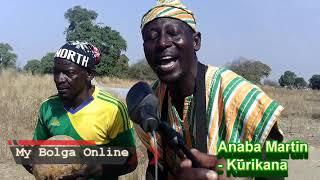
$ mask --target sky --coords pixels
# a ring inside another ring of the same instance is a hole
[[[194,12],[196,18],[198,31],[202,33],[202,45],[197,54],[201,62],[215,66],[222,66],[229,62],[240,57],[257,60],[269,65],[272,69],[270,79],[277,80],[286,70],[290,70],[303,77],[307,80],[314,74],[320,74],[320,0],[184,0],[185,5]],[[129,64],[133,64],[144,57],[140,27],[140,21],[143,14],[155,4],[156,0],[123,0],[119,1],[93,0],[31,0],[27,1],[15,0],[1,0],[0,21],[0,42],[10,44],[18,56],[17,65],[23,67],[29,59],[40,59],[48,52],[54,52],[65,43],[65,28],[69,25],[63,14],[69,9],[77,5],[93,10],[98,13],[97,23],[102,23],[119,32],[127,42],[127,51],[123,53],[129,57]]]

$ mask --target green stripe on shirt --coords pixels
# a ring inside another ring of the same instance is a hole
[[[231,138],[233,142],[237,142],[237,140],[239,133],[241,133],[243,122],[246,115],[253,104],[256,98],[261,92],[259,92],[257,88],[253,88],[246,96],[243,101],[242,101],[238,111],[237,114],[236,118],[234,122]]]
[[[125,128],[126,129],[124,130],[129,129],[129,125],[126,120],[126,119],[129,120],[129,118],[126,107],[122,101],[120,101],[117,99],[109,95],[105,94],[100,91],[98,94],[99,96],[100,94],[100,99],[102,98],[104,100],[108,99],[109,100],[113,102],[113,104],[115,104],[119,109],[121,113],[122,117],[124,121],[124,124],[123,124]],[[101,97],[102,96],[104,97]]]
[[[126,129],[126,123],[124,117],[124,115],[122,111],[124,111],[120,108],[117,108],[121,111],[120,112],[121,118],[123,122],[123,127],[125,131]],[[97,98],[98,98],[105,101],[109,102],[117,106],[118,107],[118,104],[113,101],[109,99],[107,99],[103,97],[98,95]]]
[[[260,139],[265,129],[267,124],[270,120],[270,119],[273,115],[278,106],[278,105],[274,100],[268,107],[264,113],[262,118],[255,130],[254,132],[252,141],[256,143],[259,142]]]

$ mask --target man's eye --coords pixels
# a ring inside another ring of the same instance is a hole
[[[70,71],[66,73],[67,75],[67,76],[71,77],[75,75],[75,72],[74,71]]]
[[[169,29],[167,33],[172,36],[178,36],[179,35],[179,31],[175,29],[170,29],[170,31]]]
[[[157,38],[158,37],[158,33],[156,32],[150,32],[147,36],[148,41],[149,40],[153,40]]]

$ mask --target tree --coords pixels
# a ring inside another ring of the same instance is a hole
[[[40,72],[43,74],[49,74],[53,73],[54,59],[54,57],[55,53],[51,52],[49,53],[48,53],[43,57],[41,58],[40,65],[41,65]]]
[[[299,77],[298,76],[295,80],[294,85],[294,87],[298,89],[305,88],[307,86],[307,82],[303,79],[305,78]]]
[[[145,59],[143,59],[130,66],[128,72],[128,77],[132,79],[145,80],[153,80],[157,79],[157,77],[153,71],[150,67]]]
[[[261,79],[269,76],[271,72],[271,68],[266,64],[262,63],[261,61],[251,60],[248,59],[243,57],[241,57],[237,59],[228,64],[227,67],[231,69],[233,71],[240,75],[246,79],[254,83],[261,84]]]
[[[128,68],[128,60],[122,56],[122,52],[126,51],[127,46],[126,42],[118,31],[113,30],[109,27],[96,24],[95,21],[98,15],[95,11],[89,10],[80,6],[76,6],[72,8],[67,10],[65,14],[65,18],[67,19],[70,24],[66,31],[66,41],[85,41],[90,43],[94,45],[100,49],[102,55],[100,64],[97,67],[97,75],[104,75],[116,77],[120,77],[122,74],[120,70]]]
[[[13,48],[7,43],[0,43],[0,69],[3,68],[11,68],[15,67],[16,63],[17,55],[13,52]]]
[[[309,79],[309,84],[310,88],[320,90],[320,75],[318,74],[314,75]]]
[[[33,59],[31,60],[29,60],[26,65],[25,65],[23,69],[26,71],[30,72],[34,75],[35,74],[37,74],[41,72],[41,62],[39,60]]]
[[[277,87],[278,86],[279,86],[278,82],[277,82],[273,80],[265,79],[263,83],[264,85]]]
[[[129,66],[128,64],[129,60],[127,56],[123,54],[121,54],[115,65],[114,71],[115,72],[111,73],[118,77],[125,78],[127,77],[127,73],[128,73]]]
[[[72,30],[75,28],[75,24],[79,22],[87,21],[91,21],[93,24],[94,20],[98,17],[98,15],[95,11],[91,10],[86,10],[88,9],[83,8],[80,6],[74,6],[74,7],[67,10],[64,15],[65,18],[68,19],[71,26],[69,26],[70,30]]]
[[[282,75],[281,76],[279,80],[279,83],[281,87],[287,87],[292,88],[294,85],[296,77],[297,77],[295,73],[290,71],[284,71],[286,72]]]

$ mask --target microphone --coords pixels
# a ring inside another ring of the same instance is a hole
[[[130,89],[127,95],[126,99],[129,115],[131,119],[131,120],[140,125],[142,129],[146,132],[151,132],[157,130],[159,123],[160,119],[159,106],[159,102],[158,98],[154,95],[152,90],[150,86],[145,82],[138,82]]]
[[[171,147],[177,150],[180,149],[192,162],[192,167],[200,167],[199,163],[194,156],[186,146],[182,136],[172,128],[165,122],[160,122],[159,103],[158,98],[154,95],[152,90],[150,86],[145,82],[138,82],[130,89],[127,95],[126,99],[129,115],[131,119],[136,123],[139,124],[142,129],[146,132],[150,132],[154,133],[154,131],[160,131],[165,139]]]

